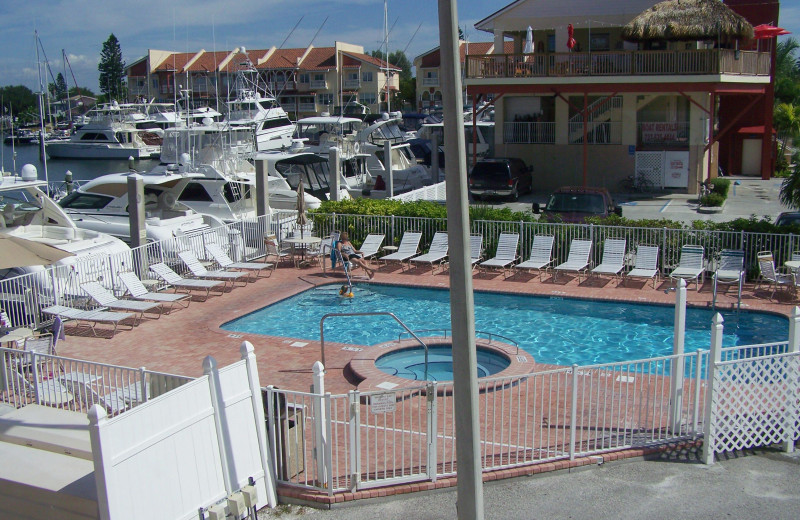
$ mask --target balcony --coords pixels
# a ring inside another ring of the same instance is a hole
[[[770,77],[770,54],[765,52],[737,51],[726,49],[711,49],[707,50],[663,51],[625,51],[578,53],[542,53],[527,55],[515,54],[468,55],[466,79],[497,79],[529,77],[653,76],[666,75],[716,75],[723,74]]]
[[[310,83],[310,88],[313,89],[326,89],[328,88],[326,80],[311,80]]]
[[[360,78],[356,78],[358,79],[345,79],[343,82],[343,88],[346,89],[359,89],[361,86],[361,82]]]
[[[439,85],[439,81],[438,77],[423,77],[422,80],[422,85],[425,86],[437,86]]]
[[[504,125],[503,139],[505,144],[555,144],[555,122],[506,122]]]
[[[298,103],[297,107],[297,111],[300,112],[317,112],[315,103]]]

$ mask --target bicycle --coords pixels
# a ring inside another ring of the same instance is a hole
[[[710,181],[698,181],[699,187],[699,196],[701,200],[706,196],[711,194],[713,190],[712,186]]]
[[[630,193],[650,193],[655,191],[655,186],[652,181],[643,176],[630,175],[619,182],[619,188],[621,192]]]

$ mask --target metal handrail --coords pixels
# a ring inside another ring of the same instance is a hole
[[[325,360],[325,348],[324,331],[324,321],[330,317],[366,316],[390,316],[399,324],[424,348],[425,354],[425,371],[424,378],[427,382],[428,376],[428,348],[426,344],[394,314],[390,312],[359,312],[357,313],[330,313],[326,314],[321,318],[320,323],[321,353],[321,360],[323,367],[326,367]]]
[[[516,349],[515,355],[517,355],[519,351],[519,346],[517,342],[512,339],[495,333],[475,330],[476,337],[479,335],[483,335],[487,336],[490,343],[496,338],[501,340],[514,346]],[[444,338],[448,338],[448,334],[452,330],[448,328],[436,328],[434,329],[419,329],[414,331],[414,333],[442,332]],[[400,332],[398,335],[398,341],[401,340],[405,332]]]

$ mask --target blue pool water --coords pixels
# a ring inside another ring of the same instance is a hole
[[[421,346],[394,351],[379,357],[375,363],[376,367],[388,374],[407,379],[418,380],[426,380],[424,350]],[[452,349],[451,345],[428,345],[428,356],[427,381],[451,381],[453,377]],[[477,377],[486,377],[498,373],[510,365],[509,359],[502,355],[486,349],[476,348]]]
[[[538,362],[562,365],[580,365],[641,359],[671,354],[674,322],[674,306],[667,306],[480,292],[474,294],[476,330],[499,334],[513,339]],[[355,287],[353,299],[338,296],[339,286],[326,286],[309,290],[224,324],[223,330],[270,335],[319,341],[319,321],[326,313],[391,311],[411,329],[451,329],[448,290],[368,284]],[[788,318],[767,313],[742,311],[738,313],[723,313],[725,327],[724,346],[730,346],[785,341],[788,335]],[[389,317],[336,317],[325,320],[325,340],[360,345],[371,345],[396,339],[402,328]],[[687,312],[685,346],[686,352],[709,348],[712,313],[710,309],[689,308]]]

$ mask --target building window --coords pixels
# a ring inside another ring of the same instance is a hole
[[[610,38],[609,33],[592,33],[590,39],[590,51],[610,51]]]
[[[305,73],[303,73],[298,75],[298,82],[301,84],[306,84],[310,83],[310,78],[309,74]]]
[[[324,74],[315,74],[314,77],[314,81],[324,81],[325,79],[325,78]]]
[[[362,72],[362,81],[367,82],[372,82],[373,80],[373,72],[371,71],[366,71]]]
[[[555,34],[549,34],[547,37],[547,52],[555,52]]]
[[[376,95],[373,91],[372,93],[361,93],[359,96],[359,101],[363,104],[367,105],[376,103]]]
[[[349,72],[351,73],[347,73],[346,80],[358,81],[359,77],[358,73],[356,72]]]
[[[154,89],[157,89],[159,85],[158,79],[156,78],[152,78],[152,85]]]
[[[321,93],[317,95],[317,103],[321,105],[332,105],[333,103],[333,93]]]

